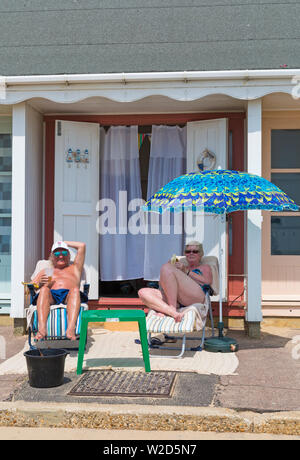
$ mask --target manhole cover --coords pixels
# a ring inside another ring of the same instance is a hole
[[[70,391],[68,395],[79,396],[138,396],[161,397],[170,397],[176,374],[175,372],[164,372],[156,371],[149,373],[138,373],[122,371],[118,372],[101,370],[99,371],[89,371],[83,374],[79,381]]]

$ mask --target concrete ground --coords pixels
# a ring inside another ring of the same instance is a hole
[[[186,431],[182,432],[178,431],[161,431],[151,432],[147,431],[121,430],[78,429],[52,428],[22,428],[0,427],[0,440],[28,440],[32,439],[39,440],[100,440],[104,441],[138,440],[173,440],[177,441],[214,440],[300,440],[300,436],[277,435],[271,434],[235,433],[226,433],[204,432]],[[107,443],[102,443],[103,448]],[[97,451],[101,451],[100,447]]]
[[[239,410],[249,410],[259,412],[292,411],[300,411],[300,352],[298,358],[297,349],[297,343],[293,343],[298,336],[300,345],[300,330],[267,328],[262,334],[262,339],[251,339],[245,336],[243,331],[230,331],[227,335],[238,340],[239,348],[237,354],[239,365],[236,375],[227,376],[205,375],[185,372],[177,373],[177,380],[172,398],[140,398],[71,396],[67,394],[80,378],[74,373],[66,373],[63,386],[50,389],[39,389],[30,387],[26,377],[13,375],[0,376],[0,400],[4,401],[9,399],[26,401],[84,402],[107,404],[141,404],[204,407],[221,407]],[[7,357],[21,350],[26,339],[22,337],[13,337],[12,332],[0,330],[8,340]]]
[[[124,414],[130,407],[137,412],[139,408],[147,410],[154,410],[157,417],[164,410],[175,413],[174,420],[179,417],[179,423],[164,419],[162,428],[158,422],[155,432],[160,429],[189,431],[189,422],[194,419],[195,423],[190,430],[194,434],[209,431],[231,431],[228,427],[224,429],[218,423],[226,418],[227,410],[232,410],[230,417],[241,417],[232,431],[249,432],[249,436],[256,434],[275,435],[300,435],[300,329],[276,328],[269,327],[263,330],[261,339],[249,339],[242,330],[229,331],[227,335],[238,340],[240,350],[236,353],[240,364],[235,375],[226,376],[206,375],[185,372],[177,374],[177,381],[172,396],[168,398],[136,398],[71,396],[67,394],[80,377],[73,373],[66,373],[63,385],[52,389],[36,389],[29,386],[27,376],[6,375],[0,377],[0,425],[27,427],[31,426],[26,418],[32,405],[38,404],[37,413],[43,428],[44,418],[40,415],[49,403],[54,404],[56,409],[51,408],[50,411],[73,410],[70,425],[64,425],[57,421],[51,425],[51,430],[58,426],[62,428],[102,429],[98,418],[94,414],[94,410],[108,410]],[[22,350],[26,337],[13,337],[10,327],[1,326],[0,332],[7,340],[7,358]],[[110,418],[107,424],[108,429],[123,427],[124,420]],[[75,413],[82,411],[93,420],[90,424],[78,419]],[[20,416],[12,415],[13,411],[17,411],[23,404],[28,404]],[[251,417],[265,417],[269,414],[273,418],[266,423],[264,418],[251,419]],[[128,431],[132,425],[125,423],[124,428]],[[146,425],[142,424],[137,429],[143,431]],[[195,410],[192,415],[183,411]],[[213,411],[224,410],[215,416]],[[14,436],[13,432],[7,431],[7,435]],[[209,424],[204,423],[205,418],[210,420]],[[49,431],[47,435],[51,436],[55,431]],[[206,408],[205,415],[199,415]]]
[[[2,346],[4,345],[4,349],[0,349],[0,364],[2,363],[22,350],[26,341],[27,341],[27,337],[23,336],[15,336],[13,333],[13,326],[0,326],[0,334]],[[4,401],[11,398],[13,392],[24,379],[19,375],[9,374],[11,375],[0,376],[0,401]]]
[[[262,338],[255,340],[244,336],[243,332],[235,333],[230,332],[230,336],[237,338],[240,343],[240,349],[238,353],[239,365],[236,376],[222,376],[216,389],[215,404],[221,407],[226,407],[238,410],[252,410],[260,412],[289,411],[300,410],[300,353],[297,353],[297,343],[293,343],[293,339],[300,344],[300,330],[268,328],[262,334]]]

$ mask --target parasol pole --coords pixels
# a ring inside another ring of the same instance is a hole
[[[219,244],[219,322],[222,322],[222,292],[223,288],[222,277],[222,272],[223,258],[223,254],[222,241],[220,241]],[[222,222],[222,216],[221,218],[221,224]]]
[[[219,336],[217,337],[212,336],[212,337],[205,339],[204,345],[205,351],[216,352],[233,352],[238,350],[238,344],[236,340],[229,337],[224,337],[223,332],[224,327],[222,310],[223,290],[223,280],[222,278],[223,272],[222,268],[223,264],[223,257],[224,253],[222,245],[222,238],[220,234],[219,245],[219,321],[217,327],[219,331]],[[225,215],[221,213],[219,221],[221,225],[224,221]],[[220,232],[222,227],[220,224]],[[218,233],[221,234],[221,232]]]
[[[219,331],[219,337],[223,336],[222,330],[223,332],[223,319],[222,310],[223,290],[223,270],[222,272],[223,264],[223,256],[222,239],[222,235],[221,235],[219,243],[219,323],[218,327]],[[222,225],[224,220],[224,216],[222,213],[220,216],[220,230],[222,229]]]

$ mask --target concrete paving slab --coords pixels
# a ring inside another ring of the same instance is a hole
[[[14,335],[12,326],[0,326],[0,339],[1,337],[0,346],[1,346],[0,353],[0,364],[4,362],[8,359],[20,352],[24,347],[25,342],[27,341],[27,337]],[[10,400],[14,391],[18,386],[24,379],[22,376],[14,374],[9,374],[7,375],[0,376],[0,401]]]
[[[241,336],[241,332],[234,332],[230,334],[240,342],[240,349],[238,353],[239,366],[237,375],[220,377],[219,384],[216,388],[216,394],[214,402],[216,406],[232,408],[240,410],[252,410],[261,412],[272,411],[300,410],[300,359],[294,359],[293,349],[295,345],[292,340],[300,331],[294,330],[279,330],[273,331],[269,329],[268,332],[264,332],[261,340],[252,340]]]
[[[0,353],[0,364],[2,363],[19,352],[24,348],[24,345],[27,340],[27,336],[15,336],[13,333],[13,326],[0,326],[0,336],[1,340],[0,345],[1,346]]]
[[[212,405],[215,392],[215,387],[218,382],[218,376],[200,375],[196,373],[177,373],[176,379],[173,392],[170,397],[150,397],[90,396],[72,396],[68,394],[74,385],[82,378],[74,373],[66,373],[63,385],[53,388],[46,389],[44,388],[33,388],[29,386],[28,379],[16,390],[13,397],[13,401],[18,401],[37,402],[42,401],[46,402],[77,403],[96,403],[116,405],[125,404],[154,405],[205,407]]]
[[[10,401],[13,397],[13,395],[16,390],[24,381],[24,377],[19,375],[15,375],[13,374],[11,375],[1,376],[0,381],[0,401]]]

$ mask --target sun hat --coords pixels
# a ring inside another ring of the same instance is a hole
[[[61,241],[58,241],[56,242],[52,245],[51,252],[53,252],[57,249],[60,248],[68,250],[70,252],[69,248],[65,242]]]

